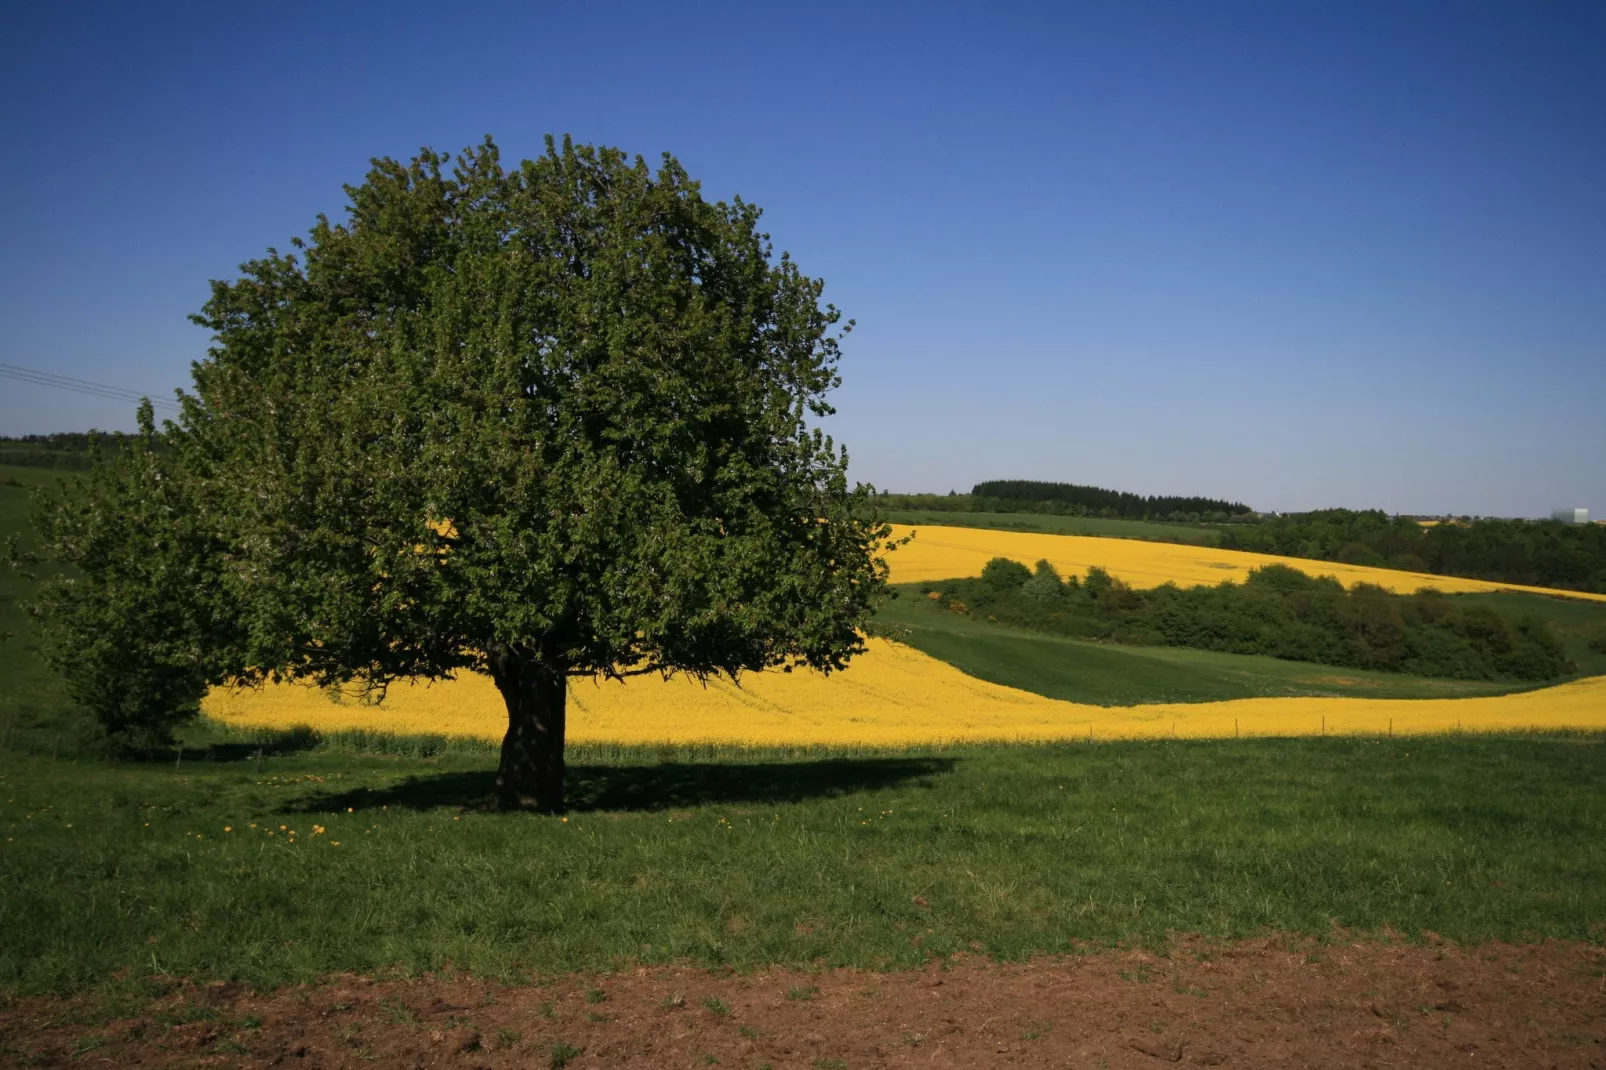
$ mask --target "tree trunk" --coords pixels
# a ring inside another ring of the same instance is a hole
[[[531,809],[556,815],[564,810],[564,751],[567,675],[564,666],[552,660],[505,648],[494,652],[492,662],[493,677],[508,709],[508,728],[502,745],[497,780],[497,802],[500,810]]]

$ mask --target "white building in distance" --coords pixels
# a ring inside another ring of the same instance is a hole
[[[1589,524],[1589,514],[1586,508],[1575,508],[1573,509],[1557,509],[1552,514],[1552,519],[1563,523],[1574,524]]]

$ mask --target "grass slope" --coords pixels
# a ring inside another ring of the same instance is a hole
[[[890,523],[909,525],[931,525],[1132,539],[1214,546],[1220,542],[1220,533],[1213,529],[1191,525],[1146,521],[1024,513],[1010,514],[924,510],[889,510],[887,516]]]
[[[919,585],[908,585],[880,611],[876,621],[889,635],[983,680],[1069,701],[1113,706],[1167,702],[1202,702],[1268,696],[1357,696],[1381,698],[1442,698],[1513,693],[1527,687],[1471,681],[1440,680],[1261,657],[1180,648],[1129,646],[1081,641],[996,624],[943,610],[919,593]]]
[[[0,465],[0,748],[23,737],[36,736],[35,748],[55,745],[42,743],[43,739],[60,731],[63,694],[59,681],[40,659],[29,635],[30,624],[20,603],[32,586],[4,562],[4,547],[14,535],[25,549],[34,538],[28,520],[31,510],[31,487],[55,485],[63,475],[52,470]]]
[[[1606,651],[1595,650],[1589,645],[1591,640],[1606,635],[1606,604],[1575,599],[1520,592],[1501,592],[1497,593],[1456,595],[1457,600],[1464,600],[1469,604],[1484,604],[1504,614],[1533,616],[1548,622],[1570,659],[1578,666],[1580,674],[1585,676],[1606,675]]]
[[[112,766],[0,756],[0,991],[72,991],[155,975],[283,983],[343,970],[416,972],[448,966],[496,976],[674,962],[747,968],[771,964],[906,967],[963,950],[1010,958],[1127,943],[1162,944],[1175,932],[1232,938],[1274,931],[1326,937],[1337,927],[1361,932],[1434,930],[1454,940],[1597,939],[1606,910],[1606,747],[1597,739],[1447,737],[1409,740],[1274,740],[1000,747],[791,759],[757,753],[577,752],[568,820],[463,809],[488,797],[494,758],[478,753],[411,759],[315,750],[267,759]]]

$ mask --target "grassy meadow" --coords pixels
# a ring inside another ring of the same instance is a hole
[[[19,632],[0,652],[0,994],[137,991],[148,980],[239,978],[264,987],[347,971],[402,975],[449,968],[508,978],[666,962],[753,969],[764,965],[910,967],[959,951],[1008,958],[1127,945],[1163,946],[1178,933],[1225,939],[1278,932],[1303,937],[1436,933],[1453,940],[1603,939],[1606,907],[1606,748],[1600,735],[1550,733],[901,746],[578,745],[572,748],[568,818],[491,812],[494,744],[413,736],[252,732],[203,722],[186,731],[182,751],[116,766],[79,757],[58,689],[27,643],[17,576],[0,572],[0,630]],[[1088,644],[1054,647],[901,598],[882,617],[977,676],[1086,702],[1306,693],[1476,695],[1478,684],[1397,680],[1310,681],[1310,666],[1174,650],[1134,651]],[[26,495],[0,475],[0,537],[26,533]],[[1567,602],[1555,618],[1582,643],[1592,619]],[[24,483],[55,476],[15,470]]]
[[[57,745],[54,738],[68,731],[62,711],[63,692],[53,673],[38,657],[29,641],[27,617],[19,601],[27,593],[27,585],[0,559],[0,747],[23,740],[31,741],[36,749]],[[28,523],[32,487],[40,485],[54,485],[63,475],[52,470],[0,465],[0,555],[13,535],[26,547],[33,536]]]
[[[0,765],[0,990],[68,992],[131,983],[145,977],[236,978],[267,986],[345,970],[407,974],[448,967],[504,977],[677,962],[746,969],[764,965],[910,967],[959,951],[1011,958],[1124,944],[1162,946],[1177,932],[1227,939],[1277,931],[1314,937],[1432,931],[1455,941],[1600,938],[1606,900],[1606,749],[1593,739],[1444,737],[1412,740],[1359,739],[1081,744],[824,754],[580,748],[571,774],[574,808],[566,819],[485,812],[494,758],[483,750],[414,758],[320,748],[255,759],[249,746],[216,747],[213,760],[122,766],[4,757]]]
[[[920,585],[907,585],[878,614],[878,624],[898,640],[983,680],[1070,702],[1115,706],[1177,702],[1194,703],[1291,696],[1397,699],[1460,698],[1514,693],[1531,687],[1478,681],[1437,679],[1179,647],[1131,646],[1066,638],[949,612],[920,593]],[[1606,610],[1589,606],[1593,617],[1606,621]]]

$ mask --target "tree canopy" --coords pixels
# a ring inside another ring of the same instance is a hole
[[[377,159],[339,223],[322,216],[306,238],[243,265],[240,278],[216,282],[198,321],[215,339],[166,443],[220,552],[216,598],[232,610],[228,647],[209,656],[242,682],[290,678],[381,687],[398,678],[489,672],[510,711],[498,785],[501,806],[561,809],[566,678],[681,672],[702,676],[793,666],[838,670],[862,647],[861,629],[887,582],[880,550],[889,530],[875,518],[868,489],[848,485],[846,452],[812,424],[832,411],[824,398],[838,383],[840,313],[821,301],[824,284],[773,251],[752,204],[711,202],[670,155],[654,170],[639,156],[549,139],[543,156],[506,169],[491,139],[452,160],[427,149],[408,163]]]

